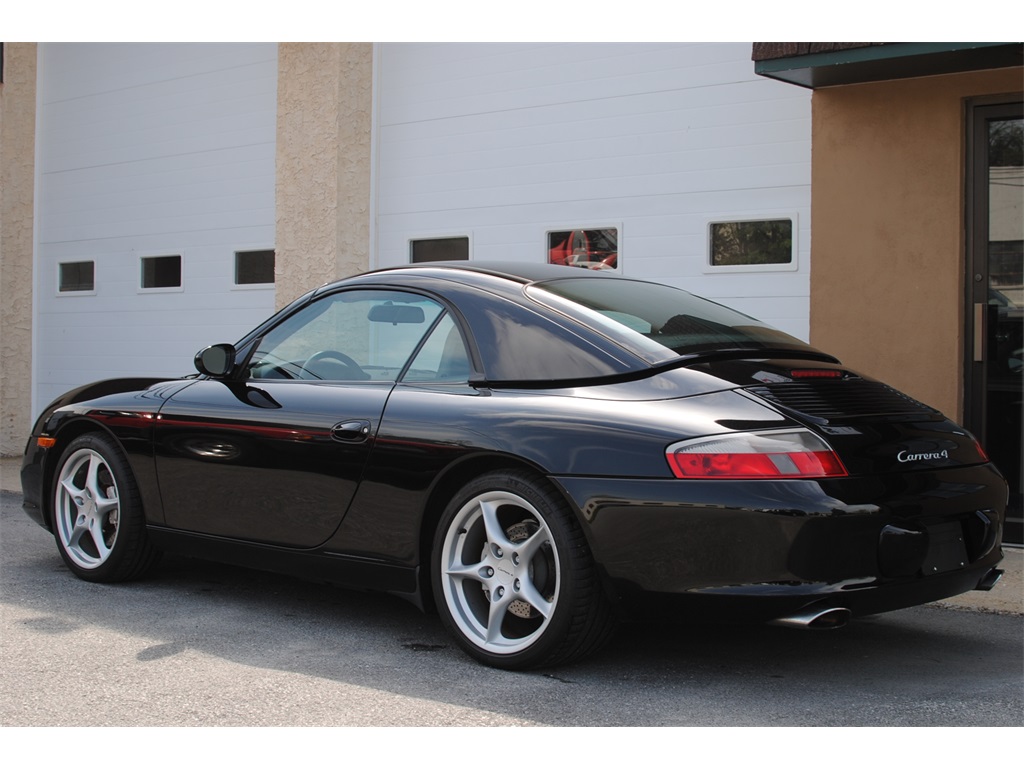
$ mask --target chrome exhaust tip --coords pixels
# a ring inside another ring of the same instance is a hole
[[[801,629],[813,629],[818,630],[842,628],[848,624],[851,614],[849,609],[838,607],[816,607],[812,606],[789,616],[781,617],[773,620],[769,623],[776,626]]]
[[[988,591],[992,589],[1004,574],[1004,570],[997,568],[992,568],[978,583],[974,589],[981,591]]]

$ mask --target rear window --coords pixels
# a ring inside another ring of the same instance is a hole
[[[536,283],[528,287],[527,292],[533,300],[569,315],[612,338],[651,362],[659,362],[674,355],[685,355],[720,349],[762,349],[803,351],[813,349],[802,341],[746,315],[682,290],[658,284],[621,279],[592,279],[569,278]]]

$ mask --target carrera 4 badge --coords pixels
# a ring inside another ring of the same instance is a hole
[[[949,454],[948,450],[943,450],[938,452],[920,453],[914,453],[904,450],[897,453],[897,458],[899,462],[904,463],[915,461],[921,461],[945,459],[949,459]]]

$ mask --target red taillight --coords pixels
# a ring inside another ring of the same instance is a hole
[[[987,453],[979,441],[974,437],[974,444],[981,458],[984,462],[988,462],[989,460]]]
[[[838,456],[823,440],[807,430],[789,430],[776,432],[740,433],[700,438],[675,443],[666,449],[666,457],[675,477],[683,479],[752,479],[836,477],[848,474]]]

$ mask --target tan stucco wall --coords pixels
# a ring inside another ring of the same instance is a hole
[[[821,89],[813,94],[812,182],[811,343],[840,357],[845,364],[881,379],[954,417],[961,418],[964,260],[965,99],[974,96],[1020,92],[1024,79],[1020,68],[964,74]]]
[[[34,144],[36,99],[36,45],[32,43],[5,43],[4,48],[3,83],[0,87],[0,456],[21,455],[31,424],[31,376],[33,253]]]
[[[370,194],[373,46],[369,43],[283,43],[278,45],[278,110],[276,164],[276,304],[280,308],[309,289],[333,279],[368,269],[370,254]]]

